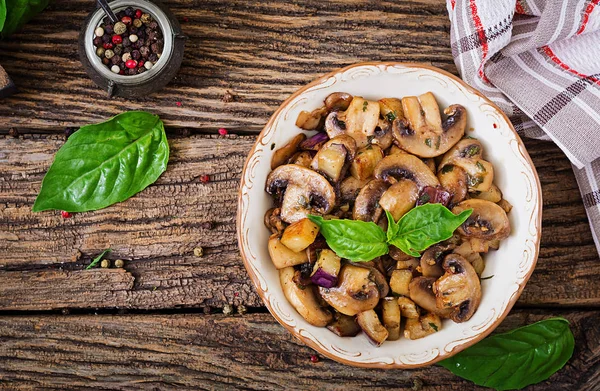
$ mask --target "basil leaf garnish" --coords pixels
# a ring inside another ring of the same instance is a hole
[[[6,18],[6,15],[7,13],[5,0],[0,0],[0,33],[3,29]]]
[[[49,4],[50,0],[4,0],[5,5],[6,15],[1,31],[3,39],[7,37],[19,29],[22,25],[26,23],[45,8]]]
[[[519,389],[545,380],[564,366],[571,357],[574,349],[574,339],[567,320],[563,318],[551,318],[501,334],[494,335],[439,363],[456,375],[471,381],[480,386],[492,387],[498,390],[506,390]]]
[[[100,209],[129,198],[154,182],[166,169],[169,156],[169,147],[162,121],[155,115],[145,112],[125,112],[103,123],[84,126],[72,135],[56,154],[55,159],[43,180],[41,189],[33,207],[34,212],[55,209],[70,212],[80,212]]]
[[[394,226],[393,236],[388,234],[388,243],[397,247],[405,253],[414,257],[420,256],[419,252],[423,251],[432,245],[444,240],[449,239],[457,228],[471,215],[472,209],[465,210],[458,215],[453,214],[449,209],[442,205],[437,203],[418,206],[408,212],[396,223],[394,221],[390,213],[386,211],[389,226]]]
[[[367,222],[355,220],[325,220],[319,216],[309,215],[308,218],[320,227],[320,232],[325,238],[329,247],[339,256],[354,261],[368,261],[380,256],[388,253],[388,246],[386,242],[386,235],[381,227],[372,222]]]

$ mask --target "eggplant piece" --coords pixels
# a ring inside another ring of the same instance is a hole
[[[382,301],[382,318],[384,327],[388,330],[388,340],[393,341],[400,339],[400,331],[401,311],[397,299],[393,297],[385,297]]]
[[[314,242],[319,232],[319,226],[314,223],[307,218],[305,218],[290,225],[285,229],[281,238],[281,243],[294,252],[301,252]]]
[[[319,258],[315,264],[311,276],[311,280],[315,285],[326,288],[331,288],[337,285],[338,277],[341,267],[341,258],[336,255],[332,250],[322,249]]]
[[[327,325],[327,328],[335,334],[341,337],[353,337],[357,335],[361,330],[360,326],[356,322],[354,317],[345,315],[335,311],[333,322]]]
[[[409,296],[409,286],[413,277],[412,271],[408,270],[393,270],[390,280],[390,287],[393,292],[400,295],[405,296]]]
[[[419,310],[416,304],[410,299],[406,297],[399,297],[397,300],[401,313],[401,316],[407,318],[419,318]]]
[[[376,346],[379,346],[388,338],[389,334],[387,330],[381,323],[375,311],[371,309],[372,310],[365,311],[358,314],[356,318],[359,326],[368,337]]]
[[[405,326],[404,335],[407,338],[412,340],[419,339],[434,333],[442,329],[442,323],[440,317],[432,313],[430,313],[418,318],[413,318],[407,319]]]
[[[272,236],[269,240],[268,244],[268,248],[269,254],[273,263],[277,269],[282,269],[288,267],[302,264],[308,262],[308,258],[305,251],[299,252],[295,252],[291,250],[281,243],[281,241],[277,236]]]
[[[318,133],[309,138],[301,143],[299,147],[304,150],[311,151],[318,151],[329,139],[328,135],[324,132],[318,132]]]
[[[352,176],[359,180],[365,180],[371,177],[377,164],[384,158],[384,152],[378,145],[369,145],[358,150],[355,157],[352,161],[350,168],[350,172]]]

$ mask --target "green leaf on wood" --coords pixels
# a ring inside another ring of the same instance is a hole
[[[4,24],[0,30],[3,38],[6,38],[15,32],[23,25],[44,9],[49,4],[50,0],[5,0],[6,16]]]

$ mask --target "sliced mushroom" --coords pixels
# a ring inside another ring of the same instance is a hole
[[[378,124],[375,130],[374,135],[371,141],[371,144],[380,146],[384,150],[389,148],[393,143],[392,122],[386,119],[379,119]]]
[[[471,196],[474,198],[481,199],[495,203],[499,202],[502,198],[502,193],[500,189],[494,184],[493,183],[488,191],[479,191],[471,193]]]
[[[293,139],[284,146],[278,149],[273,155],[271,163],[271,170],[275,169],[275,168],[287,163],[297,151],[300,144],[306,139],[306,134],[301,133],[297,135]]]
[[[426,186],[436,187],[439,186],[439,181],[430,169],[418,158],[409,154],[400,154],[392,156],[388,156],[381,160],[374,170],[374,177],[392,183],[402,179],[407,179],[415,182],[419,190]]]
[[[367,268],[350,265],[344,265],[341,269],[338,278],[338,285],[333,288],[319,288],[320,295],[326,302],[340,313],[351,316],[375,308],[379,301],[380,296],[379,289],[372,276],[371,270]]]
[[[350,105],[344,114],[343,120],[346,126],[346,133],[354,138],[359,148],[365,147],[369,143],[369,139],[373,136],[379,120],[379,103],[375,101],[370,101],[366,100],[361,97],[354,97]]]
[[[328,111],[343,111],[347,109],[354,97],[350,94],[342,92],[334,92],[327,96],[324,102],[326,107]]]
[[[352,176],[360,180],[364,180],[371,177],[376,166],[384,158],[384,151],[378,145],[369,145],[358,150],[355,157],[352,161],[350,168],[350,172]]]
[[[467,173],[467,184],[469,192],[482,191],[487,191],[491,188],[494,177],[494,170],[492,164],[482,158],[483,147],[479,141],[475,139],[463,139],[458,143],[449,151],[445,154],[439,166],[439,170],[443,170],[445,165],[450,164],[461,168]]]
[[[379,100],[380,110],[381,115],[386,119],[391,122],[398,118],[403,119],[404,117],[402,105],[402,100],[395,98],[384,98]]]
[[[324,177],[316,172],[304,167],[292,164],[279,166],[268,175],[266,183],[266,192],[272,195],[281,195],[283,192],[283,201],[281,207],[281,216],[282,220],[290,224],[305,218],[309,213],[328,214],[334,207],[336,198],[334,189]]]
[[[376,268],[375,262],[372,264],[364,262],[358,263],[352,263],[352,265],[369,269],[371,273],[369,278],[374,281],[378,288],[380,297],[384,297],[388,295],[390,288],[388,284],[387,280],[383,273]]]
[[[439,278],[444,274],[444,270],[442,266],[443,261],[445,255],[452,251],[456,246],[452,244],[437,244],[429,248],[422,254],[420,264],[422,276],[428,277]]]
[[[442,187],[443,187],[452,194],[451,204],[455,204],[465,199],[468,191],[467,184],[468,178],[466,172],[461,167],[450,164],[442,166],[437,175]]]
[[[409,286],[410,299],[427,311],[434,313],[443,318],[448,318],[452,312],[452,309],[442,308],[438,308],[436,304],[436,297],[433,291],[433,285],[437,279],[429,277],[417,277],[413,278]]]
[[[394,184],[386,191],[382,195],[379,201],[379,205],[385,210],[391,213],[395,221],[397,221],[415,206],[419,195],[419,190],[417,186],[413,181],[402,179],[400,181]]]
[[[361,330],[360,326],[356,322],[354,317],[349,316],[336,312],[335,311],[334,317],[334,321],[327,326],[328,329],[337,335],[341,337],[353,337],[357,335]]]
[[[353,203],[358,195],[360,191],[370,180],[359,180],[352,176],[350,176],[343,180],[340,185],[340,202],[343,203],[348,202]]]
[[[302,111],[298,116],[295,125],[305,130],[315,130],[321,127],[323,123],[324,117],[327,113],[327,108],[324,106],[314,110],[311,112],[306,111]]]
[[[280,281],[284,295],[288,301],[307,322],[315,326],[323,327],[332,321],[333,318],[331,313],[319,305],[317,298],[311,287],[300,288],[293,280],[295,272],[294,267],[287,267],[279,270]]]
[[[347,164],[353,160],[356,152],[356,144],[353,138],[346,135],[341,135],[331,139],[322,146],[313,159],[311,164],[311,168],[327,177],[333,182],[338,182],[347,168]]]
[[[489,201],[477,199],[469,199],[461,202],[452,209],[452,212],[456,214],[468,209],[473,209],[472,213],[469,217],[458,229],[459,234],[468,238],[478,238],[486,240],[503,239],[509,236],[511,230],[507,214],[501,207],[494,203]]]
[[[387,190],[389,186],[384,180],[374,179],[361,189],[354,203],[353,216],[353,220],[370,221],[377,222],[381,214],[382,210],[379,205],[379,201],[383,193]]]
[[[433,284],[433,291],[436,297],[436,308],[452,309],[450,316],[452,320],[458,323],[464,322],[470,319],[473,315],[478,307],[481,300],[481,287],[479,277],[471,264],[464,258],[457,254],[451,254],[446,256],[442,265],[446,273]]]
[[[330,138],[334,138],[347,133],[346,132],[347,127],[344,120],[340,118],[340,112],[334,111],[327,116],[325,123],[325,131]]]
[[[303,264],[308,261],[308,257],[306,251],[296,252],[286,247],[276,235],[272,235],[269,240],[268,245],[268,251],[271,259],[274,265],[277,269],[281,269],[292,266]]]
[[[442,122],[438,105],[432,93],[428,92],[418,97],[406,97],[402,99],[403,112],[406,119],[397,118],[393,123],[393,132],[395,140],[402,148],[411,153],[420,157],[435,157],[443,154],[459,141],[464,134],[466,123],[466,109],[460,105],[451,105],[444,112],[448,117]]]
[[[282,221],[280,214],[282,209],[278,208],[270,208],[266,213],[264,219],[265,226],[271,231],[271,233],[280,235],[283,231],[287,225]]]

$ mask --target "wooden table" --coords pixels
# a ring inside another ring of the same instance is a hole
[[[387,2],[331,1],[167,1],[189,38],[180,74],[163,91],[136,101],[110,99],[87,78],[78,60],[77,37],[84,18],[93,6],[90,0],[59,0],[8,41],[0,42],[0,61],[18,85],[21,93],[0,102],[0,389],[79,388],[166,390],[170,389],[341,390],[355,389],[470,390],[474,387],[438,366],[409,371],[358,370],[326,359],[311,363],[313,353],[278,325],[263,306],[244,269],[235,238],[236,193],[245,156],[268,117],[289,94],[323,73],[358,61],[385,60],[424,62],[456,73],[449,46],[449,25],[444,2],[429,0]],[[563,316],[571,320],[576,339],[575,355],[562,371],[530,390],[600,390],[600,264],[571,166],[561,151],[551,143],[525,140],[542,181],[544,205],[543,235],[538,266],[515,308],[498,330],[505,330],[551,316]],[[44,174],[64,139],[64,129],[102,120],[121,112],[140,108],[160,115],[167,125],[172,155],[167,172],[153,185],[130,200],[96,212],[78,214],[65,220],[57,212],[31,213],[31,208]],[[110,246],[110,259],[125,259],[125,268],[83,270],[91,259]],[[203,246],[205,257],[194,257],[193,248]],[[216,135],[221,126],[231,131],[225,138]],[[204,185],[199,179],[208,174],[212,180]],[[233,314],[222,312],[232,304]]]

